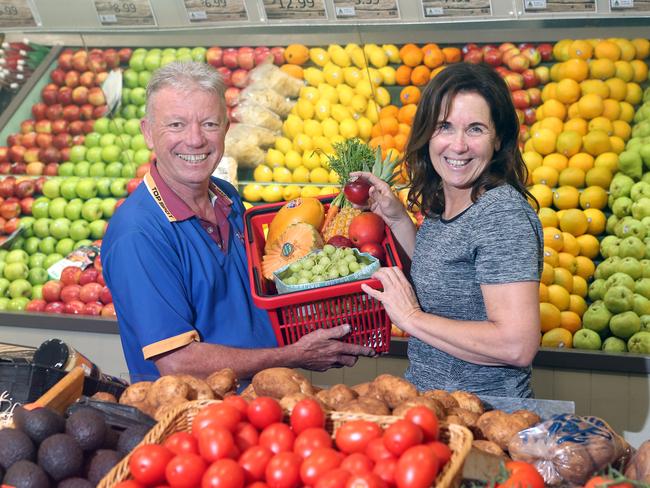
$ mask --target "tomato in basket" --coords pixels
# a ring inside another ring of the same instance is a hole
[[[533,465],[520,461],[510,461],[505,463],[505,467],[509,477],[504,481],[495,485],[499,488],[544,488],[545,484],[542,477]]]
[[[299,434],[308,428],[317,427],[323,428],[325,424],[325,416],[318,402],[313,399],[306,398],[295,404],[290,416],[290,423],[291,427],[296,434]]]

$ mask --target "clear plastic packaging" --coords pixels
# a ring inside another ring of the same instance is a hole
[[[611,429],[608,424],[598,417],[582,417],[569,414],[555,416],[548,420],[514,435],[509,442],[508,449],[513,460],[524,461],[534,465],[544,479],[546,485],[557,485],[565,482],[575,485],[582,485],[596,472],[611,464],[624,461],[631,454],[631,448],[624,439]]]
[[[268,147],[274,143],[276,136],[273,132],[262,127],[253,126],[245,124],[233,124],[228,131],[225,140],[225,151],[224,155],[234,158],[240,167],[253,168],[264,162],[265,156],[265,152],[261,147]]]
[[[236,159],[232,157],[227,156],[223,156],[217,167],[214,171],[212,175],[216,177],[227,181],[237,188],[237,184],[238,186],[237,169],[238,165]]]
[[[283,96],[262,82],[257,82],[245,88],[240,94],[239,103],[250,102],[264,107],[284,118],[289,114],[295,103],[288,98]]]
[[[276,113],[258,104],[244,101],[239,103],[232,111],[232,115],[237,122],[241,123],[265,128],[275,133],[279,134],[282,128],[282,120]]]
[[[284,97],[297,98],[301,89],[304,85],[303,82],[286,73],[273,64],[263,64],[250,71],[249,75],[249,84],[258,83],[263,83],[263,85],[274,90]]]
[[[650,486],[650,440],[646,440],[641,445],[631,458],[624,473],[627,478],[646,483]]]

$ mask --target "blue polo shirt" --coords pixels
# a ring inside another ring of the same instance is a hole
[[[104,278],[113,295],[123,349],[132,381],[155,379],[160,375],[151,358],[197,341],[241,348],[276,347],[277,343],[267,313],[253,305],[247,272],[247,261],[243,239],[243,205],[234,187],[223,180],[212,178],[211,196],[228,200],[227,222],[229,226],[226,245],[220,245],[194,213],[178,211],[178,198],[153,169],[156,179],[150,173],[112,217],[102,244],[101,252]]]

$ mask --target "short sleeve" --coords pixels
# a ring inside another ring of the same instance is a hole
[[[475,223],[474,232],[474,247],[476,278],[479,284],[495,284],[525,281],[538,281],[540,277],[541,239],[541,228],[538,217],[531,211],[530,216],[523,208],[514,206],[504,209],[496,209],[491,205],[485,209]]]
[[[165,239],[155,240],[143,232],[130,231],[117,237],[105,254],[105,265],[107,283],[112,291],[117,314],[120,319],[120,326],[130,328],[123,335],[136,338],[140,349],[145,349],[150,345],[165,342],[171,344],[175,338],[184,338],[185,343],[189,343],[194,336],[198,337],[193,326],[194,314],[183,282],[178,255],[170,244]]]

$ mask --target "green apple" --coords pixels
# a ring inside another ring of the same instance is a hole
[[[102,147],[100,146],[94,146],[89,148],[86,154],[86,161],[90,163],[103,162],[102,159]]]
[[[32,226],[35,220],[34,216],[27,215],[25,216],[21,216],[19,224],[19,227],[23,229],[22,233],[23,237],[28,238],[33,236]]]
[[[81,216],[81,210],[83,202],[80,198],[76,198],[69,201],[66,205],[64,212],[64,216],[71,221],[78,220]]]
[[[132,136],[128,134],[124,133],[125,134],[118,134],[117,139],[116,137],[115,145],[119,147],[121,151],[125,150],[126,149],[130,149],[130,147]]]
[[[97,193],[97,189],[96,180],[90,177],[86,177],[79,180],[76,186],[76,194],[83,200],[88,200],[96,197]]]
[[[131,90],[130,97],[130,102],[136,106],[140,106],[145,105],[146,101],[146,89],[140,86]]]
[[[633,257],[637,259],[641,259],[645,257],[646,247],[642,240],[634,236],[630,236],[622,239],[618,247],[618,255],[623,258],[628,257]]]
[[[10,300],[8,297],[0,297],[0,310],[4,311],[8,310],[8,307]]]
[[[46,217],[44,218],[37,218],[32,227],[34,232],[35,236],[42,239],[49,236],[49,226],[52,219]]]
[[[27,279],[20,278],[12,281],[9,286],[8,291],[8,295],[12,298],[16,298],[24,296],[31,297],[32,285]]]
[[[639,294],[649,299],[650,299],[650,278],[645,277],[638,279],[635,283],[634,292]]]
[[[142,104],[144,105],[139,105],[137,108],[137,112],[136,116],[139,118],[144,118],[146,114],[146,105]]]
[[[139,86],[138,81],[138,74],[135,70],[131,69],[126,69],[123,73],[123,86],[129,89],[134,88]],[[125,96],[123,92],[123,101]],[[124,93],[124,88],[123,91]]]
[[[628,339],[627,346],[629,352],[647,355],[650,354],[650,332],[646,331],[639,331],[633,335]]]
[[[57,172],[58,176],[66,177],[71,176],[74,174],[74,170],[75,164],[74,162],[69,161],[59,164]]]
[[[0,262],[4,262],[8,253],[9,253],[9,250],[2,248],[0,248]]]
[[[90,165],[89,169],[88,176],[95,177],[101,177],[105,176],[105,168],[106,166],[104,162],[95,162]]]
[[[55,252],[64,256],[66,256],[72,252],[74,248],[75,240],[69,237],[62,239],[58,241],[55,247]]]
[[[605,284],[605,280],[601,278],[594,280],[589,286],[588,295],[590,300],[593,302],[597,300],[602,300],[606,291]]]
[[[127,189],[126,191],[127,180],[124,178],[116,178],[111,184],[111,194],[116,198],[121,198],[127,196]]]
[[[145,163],[150,162],[151,152],[149,149],[139,149],[135,151],[134,159],[134,163],[138,166]]]
[[[49,279],[47,271],[42,267],[36,267],[29,270],[28,281],[33,285],[44,284]]]
[[[76,242],[75,243],[74,249],[77,249],[81,247],[85,247],[89,246],[94,242],[88,239],[83,239]]]
[[[632,311],[626,311],[615,315],[610,319],[609,328],[613,335],[622,339],[628,339],[634,335],[635,333],[640,331],[641,323],[637,314]]]
[[[136,105],[129,103],[131,98],[127,98],[125,103],[123,105],[121,110],[121,114],[125,119],[138,119],[138,126],[139,128],[139,120],[137,117],[137,112],[138,108]],[[128,129],[125,127],[126,132],[131,135],[135,135]]]
[[[608,352],[626,352],[627,350],[626,342],[619,338],[613,336],[606,338],[602,345],[602,350]]]
[[[109,125],[110,121],[109,119],[105,117],[100,117],[102,118],[97,119],[94,124],[93,126],[93,130],[101,135],[101,134],[105,134],[109,132]]]
[[[89,223],[85,220],[79,219],[72,222],[70,229],[70,238],[76,241],[88,238],[90,236],[90,232]]]
[[[639,316],[646,315],[650,315],[650,302],[647,298],[640,294],[634,293],[634,304],[633,311]]]
[[[67,200],[62,197],[57,197],[52,200],[49,205],[49,215],[52,219],[64,217],[65,208],[67,204]]]
[[[115,162],[120,160],[121,152],[122,151],[121,147],[116,144],[108,144],[110,145],[105,145],[102,149],[101,155],[102,161],[106,163],[110,163]]]
[[[56,218],[51,222],[49,231],[51,236],[57,240],[65,238],[69,236],[70,220],[64,217],[59,217],[61,218]]]
[[[29,269],[27,265],[23,262],[14,262],[10,263],[6,263],[3,272],[4,277],[9,280],[12,281],[19,279],[26,279],[28,275]]]
[[[7,279],[3,277],[0,277],[0,297],[4,297],[6,294],[9,286],[11,282]]]
[[[5,264],[16,263],[27,263],[29,260],[29,254],[25,250],[19,249],[15,249],[17,250],[12,250],[7,253],[4,260]]]
[[[113,145],[115,144],[115,140],[117,136],[113,133],[109,132],[107,133],[102,135],[100,139],[100,146],[104,147],[106,146]]]
[[[603,301],[598,300],[591,304],[583,316],[583,327],[598,332],[606,329],[613,314],[608,310]]]
[[[128,149],[124,149],[122,152],[120,161],[124,164],[133,164],[135,153],[136,152],[129,148]]]
[[[82,218],[89,222],[92,222],[101,218],[102,214],[101,205],[100,206],[101,200],[97,198],[93,198],[84,202],[81,210]]]
[[[124,123],[124,129],[127,135],[135,136],[141,134],[140,127],[140,119],[134,118],[136,117],[132,117]],[[131,143],[131,140],[128,141]]]
[[[148,54],[145,58],[143,63],[145,70],[151,71],[155,71],[156,70],[160,67],[160,63],[161,59],[160,55],[154,55]]]
[[[77,177],[85,177],[89,176],[89,174],[91,163],[88,161],[81,161],[75,165],[74,171],[74,175]]]
[[[33,236],[32,237],[26,238],[25,243],[23,248],[28,254],[33,255],[33,254],[38,252],[38,245],[40,241],[41,240],[37,237]]]
[[[73,176],[63,180],[61,184],[60,190],[61,196],[67,200],[72,200],[77,198],[76,187],[80,177]]]
[[[128,164],[124,164],[121,173],[121,177],[126,178],[134,178],[136,174],[137,168],[136,164],[132,163],[126,163]]]
[[[47,256],[44,263],[44,268],[48,269],[54,264],[64,258],[65,257],[57,253],[53,252]]]
[[[144,69],[144,63],[145,55],[132,55],[130,59],[129,60],[129,67],[135,71],[136,72],[142,71]]]
[[[163,48],[161,52],[161,56],[167,56],[171,55],[175,57],[176,53],[176,48]]]
[[[24,311],[26,306],[30,299],[26,297],[19,297],[12,299],[8,302],[7,309],[9,311]]]
[[[35,252],[34,254],[30,255],[30,257],[28,265],[30,269],[39,267],[43,267],[46,256],[46,255],[40,252]]]
[[[72,163],[75,163],[84,160],[87,149],[87,145],[75,145],[71,147],[70,152],[69,158]],[[84,144],[88,136],[87,134],[84,141]]]
[[[602,342],[600,337],[596,331],[592,330],[583,328],[576,331],[573,337],[573,344],[574,348],[580,349],[593,350],[600,350]]]
[[[43,285],[41,284],[35,284],[37,285],[33,285],[32,290],[32,296],[31,294],[32,299],[41,299],[43,298],[42,291]]]
[[[39,244],[39,251],[47,255],[55,253],[55,248],[57,241],[54,237],[48,236],[43,238]]]
[[[173,55],[165,55],[161,56],[161,67],[162,67],[172,62],[175,62],[176,60],[176,56],[175,54]]]
[[[626,257],[621,259],[618,263],[617,268],[618,272],[626,274],[634,280],[636,280],[642,277],[642,269],[640,264],[638,260],[632,257]]]
[[[106,177],[102,177],[97,179],[97,191],[99,197],[107,197],[111,196],[110,187],[111,182],[112,182],[111,178]]]
[[[609,311],[615,314],[622,313],[633,309],[634,301],[634,294],[628,287],[619,285],[620,286],[613,286],[608,289],[603,299],[605,305]]]
[[[123,165],[122,163],[118,162],[113,162],[106,165],[105,172],[106,176],[112,178],[116,178],[120,177],[121,172]]]
[[[59,190],[60,186],[60,180],[56,178],[50,178],[45,181],[43,185],[42,190],[44,196],[50,199],[56,198],[60,196]]]
[[[152,72],[151,71],[143,70],[145,71],[141,71],[138,75],[138,83],[139,87],[141,87],[146,88],[152,76]],[[162,64],[162,60],[161,58],[161,62]]]
[[[98,147],[101,136],[101,134],[97,132],[91,132],[86,135],[84,140],[84,144],[86,148]],[[81,158],[81,160],[87,159],[86,156],[87,151],[85,152],[84,153],[84,158]]]
[[[90,222],[89,226],[90,230],[90,237],[93,239],[102,239],[104,235],[106,227],[106,221],[102,219],[99,219],[94,221]]]
[[[113,215],[115,210],[115,206],[118,201],[114,198],[106,198],[102,200],[101,205],[102,211],[102,215],[104,219],[110,219]]]
[[[131,144],[131,148],[135,151],[137,151],[141,149],[148,149],[148,147],[144,137],[142,134],[137,134],[132,137]]]
[[[10,245],[10,249],[12,250],[17,249],[23,249],[23,247],[25,239],[23,236],[18,235],[18,236],[14,238]]]
[[[109,121],[109,131],[117,136],[123,133],[124,131],[124,127],[125,119],[121,117],[115,117]]]

